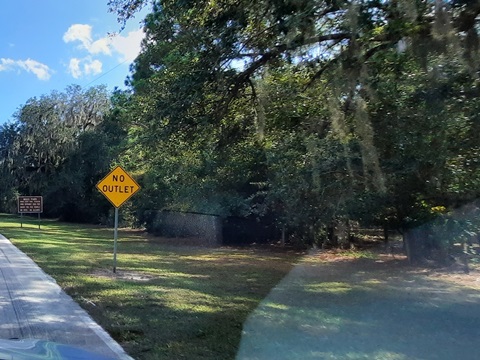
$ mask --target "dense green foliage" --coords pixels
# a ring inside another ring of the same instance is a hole
[[[44,208],[47,215],[74,221],[93,221],[106,211],[98,201],[99,197],[94,187],[98,177],[108,169],[111,158],[107,146],[108,135],[102,125],[111,109],[110,96],[104,87],[97,87],[86,90],[76,86],[71,86],[62,93],[56,92],[37,98],[32,98],[14,114],[14,122],[3,126],[1,132],[2,168],[3,178],[1,202],[2,210],[15,210],[17,195],[44,195]]]
[[[20,109],[13,124],[5,125],[0,133],[2,171],[1,198],[4,208],[17,193],[46,193],[52,215],[96,221],[106,214],[105,203],[94,193],[93,185],[112,161],[120,163],[137,176],[144,190],[129,205],[134,221],[142,223],[148,210],[168,209],[267,219],[295,239],[308,244],[323,243],[332,224],[349,220],[404,232],[426,223],[478,198],[480,190],[479,143],[479,42],[477,30],[480,4],[468,1],[321,1],[315,0],[287,1],[183,1],[109,0],[110,7],[122,23],[147,4],[153,5],[144,23],[145,37],[142,52],[133,64],[129,92],[114,94],[112,107],[98,88],[83,92],[77,88],[30,101]],[[72,195],[84,197],[81,207],[71,203]],[[478,234],[478,227],[472,226],[468,234]]]

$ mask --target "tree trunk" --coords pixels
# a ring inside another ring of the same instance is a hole
[[[284,225],[282,226],[281,239],[281,246],[284,247],[285,247],[286,239],[286,226]]]
[[[410,263],[415,264],[419,263],[425,258],[424,249],[422,245],[422,241],[424,236],[424,231],[420,229],[411,229],[403,233],[403,238],[407,257]]]
[[[462,246],[463,249],[462,260],[464,267],[464,271],[467,275],[470,272],[468,260],[468,251],[469,249],[467,241],[464,240]]]
[[[343,219],[339,219],[336,223],[336,235],[339,247],[343,249],[347,249],[350,248],[350,242],[349,229],[348,220]]]
[[[338,240],[335,235],[335,226],[332,224],[327,227],[327,242],[330,246],[337,247],[338,245]]]

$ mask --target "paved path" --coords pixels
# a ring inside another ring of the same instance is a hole
[[[419,360],[430,359],[453,360],[480,360],[478,340],[480,336],[480,273],[473,271],[470,275],[446,273],[409,267],[405,262],[384,256],[378,260],[370,259],[343,259],[336,261],[325,261],[320,252],[308,256],[288,274],[250,316],[244,325],[242,338],[237,360],[270,359],[280,360],[307,359]]]
[[[41,339],[70,345],[116,359],[127,360],[132,360],[115,341],[76,303],[66,294],[60,288],[53,279],[42,271],[31,259],[18,249],[7,239],[0,234],[0,339]]]

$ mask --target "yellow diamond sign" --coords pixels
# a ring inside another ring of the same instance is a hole
[[[95,186],[117,209],[119,207],[139,190],[141,188],[137,183],[121,166],[117,166]]]

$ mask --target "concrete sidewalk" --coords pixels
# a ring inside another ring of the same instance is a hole
[[[8,239],[0,234],[0,339],[41,339],[73,346],[116,359],[132,360],[116,342],[70,297],[61,289],[51,277],[46,274],[26,255],[15,247]]]

